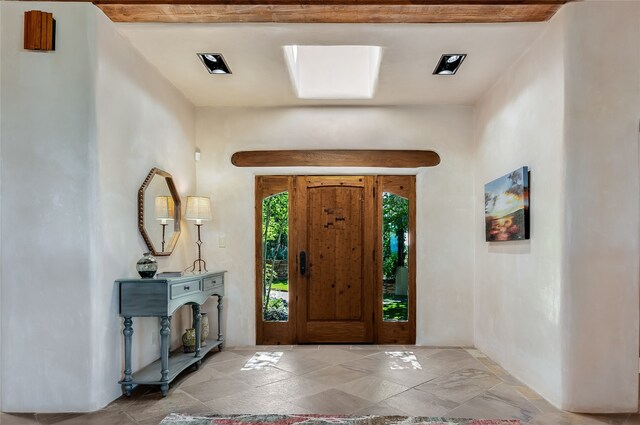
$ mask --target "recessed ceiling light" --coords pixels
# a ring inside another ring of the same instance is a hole
[[[198,56],[210,74],[232,74],[222,55],[218,53],[197,53]]]
[[[435,75],[454,75],[466,57],[466,54],[443,54],[440,60],[433,73]]]

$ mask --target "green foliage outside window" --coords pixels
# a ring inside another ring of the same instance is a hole
[[[278,280],[278,274],[275,269],[276,260],[286,261],[288,257],[288,237],[289,227],[288,192],[283,192],[264,199],[262,205],[262,284],[263,318],[267,321],[288,321],[288,305],[286,301],[278,298],[272,299],[273,284]]]

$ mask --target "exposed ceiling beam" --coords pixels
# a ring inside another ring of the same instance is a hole
[[[517,0],[513,1],[499,0],[314,0],[301,1],[289,0],[180,0],[176,1],[164,0],[96,0],[92,2],[115,22],[168,22],[191,23],[241,23],[245,22],[258,23],[490,23],[513,22],[538,22],[548,20],[564,4],[573,0]]]
[[[233,154],[231,160],[232,164],[238,167],[269,167],[314,166],[337,167],[372,167],[405,168],[431,167],[440,164],[440,157],[436,152],[429,150],[268,150],[264,151],[240,151]]]

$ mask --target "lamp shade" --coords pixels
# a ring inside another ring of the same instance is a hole
[[[172,196],[156,196],[155,201],[155,213],[156,219],[161,220],[174,220],[174,202]]]
[[[211,212],[211,202],[209,197],[195,196],[188,196],[187,198],[185,219],[190,220],[196,220],[198,223],[202,220],[211,220],[212,217]]]

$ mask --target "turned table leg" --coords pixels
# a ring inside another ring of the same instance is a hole
[[[124,378],[124,392],[126,396],[130,396],[133,387],[131,383],[132,379],[131,353],[132,337],[133,334],[132,319],[130,316],[124,317],[124,327],[123,331],[124,339],[125,361]]]
[[[193,325],[195,329],[195,357],[200,357],[201,343],[201,306],[197,304],[192,305],[193,319]]]
[[[161,316],[161,327],[160,331],[161,339],[161,381],[165,382],[161,386],[161,391],[164,398],[167,395],[169,386],[168,384],[169,364],[169,344],[170,328],[171,316]]]
[[[223,340],[222,329],[222,320],[223,300],[223,296],[219,295],[218,296],[218,302],[217,306],[218,314],[218,338],[217,336],[218,341],[222,341]],[[221,352],[223,348],[222,343],[218,346]]]

